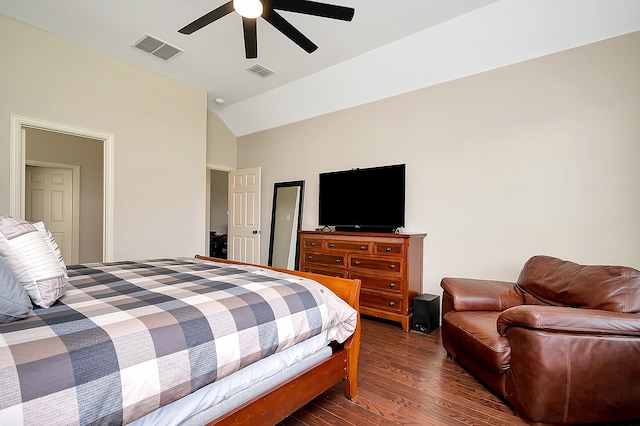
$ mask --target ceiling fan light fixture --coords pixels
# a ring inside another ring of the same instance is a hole
[[[242,16],[249,19],[255,19],[261,16],[263,12],[263,3],[259,0],[233,0],[233,6],[236,12]]]
[[[346,21],[352,21],[356,9],[351,7],[341,6],[309,0],[228,0],[227,2],[197,19],[178,31],[182,34],[191,34],[227,15],[235,11],[242,16],[242,22],[244,38],[245,55],[247,59],[257,58],[257,18],[261,17],[277,30],[308,53],[314,52],[318,47],[276,11],[283,11]]]

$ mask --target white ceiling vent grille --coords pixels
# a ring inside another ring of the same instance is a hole
[[[172,58],[176,55],[182,52],[182,50],[165,42],[147,34],[132,46],[143,51],[166,61]]]
[[[248,71],[262,77],[266,77],[270,75],[275,74],[275,72],[259,64],[256,64],[246,69]]]

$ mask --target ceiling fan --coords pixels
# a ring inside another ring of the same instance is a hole
[[[280,15],[276,10],[280,10],[347,21],[351,21],[354,15],[355,9],[347,7],[305,0],[231,0],[192,22],[178,31],[183,34],[190,34],[221,18],[234,11],[238,12],[242,17],[246,59],[257,58],[257,18],[262,17],[274,27],[307,52],[311,53],[319,47],[315,44]]]

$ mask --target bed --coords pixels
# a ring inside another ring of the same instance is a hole
[[[0,418],[4,424],[133,424],[137,425],[270,424],[275,424],[329,388],[344,380],[346,398],[353,399],[357,394],[357,369],[360,333],[358,306],[360,281],[251,265],[200,256],[189,258],[158,259],[66,266],[66,287],[63,295],[46,308],[37,306],[22,319],[0,324]],[[6,261],[14,258],[4,253],[0,239],[0,253]]]

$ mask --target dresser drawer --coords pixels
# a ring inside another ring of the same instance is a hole
[[[389,276],[381,275],[372,275],[355,272],[349,272],[348,278],[360,279],[362,283],[361,289],[381,291],[400,294],[403,289],[403,282],[402,277],[390,275]]]
[[[373,254],[378,255],[390,255],[398,257],[403,257],[404,253],[404,243],[393,243],[377,242],[373,242]]]
[[[353,268],[374,270],[402,274],[402,259],[385,259],[366,257],[351,256],[349,259],[349,266]]]
[[[326,267],[320,265],[308,264],[304,264],[300,270],[304,272],[309,272],[323,275],[332,276],[342,278],[347,278],[347,273],[346,269],[341,269]]]
[[[330,266],[338,268],[345,268],[346,255],[336,254],[332,254],[313,252],[304,252],[303,255],[305,264],[317,264]]]
[[[335,250],[345,252],[350,252],[371,253],[371,242],[367,241],[354,241],[332,240],[330,239],[326,241],[326,250]]]
[[[402,313],[402,297],[398,295],[394,295],[375,292],[370,292],[366,290],[361,290],[360,299],[360,305],[363,306],[395,313]]]
[[[321,249],[323,245],[323,240],[318,238],[309,238],[305,237],[303,238],[302,239],[302,248],[305,249]]]

